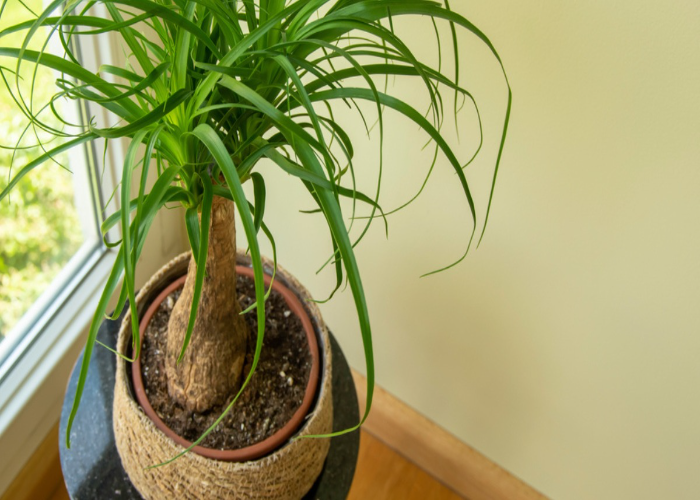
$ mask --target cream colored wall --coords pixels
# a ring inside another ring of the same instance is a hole
[[[419,280],[419,275],[458,257],[466,242],[466,206],[447,164],[441,161],[422,199],[392,219],[388,242],[378,224],[358,250],[374,326],[378,383],[547,495],[569,499],[699,499],[700,477],[696,470],[700,456],[700,312],[700,223],[700,3],[688,1],[497,1],[452,3],[491,36],[507,65],[515,95],[512,122],[489,230],[482,246],[454,271]],[[319,217],[299,215],[295,210],[312,206],[307,194],[282,175],[269,185],[268,217],[278,239],[281,261],[321,297],[330,289],[333,273],[312,274],[328,255],[327,234]],[[485,200],[484,178],[493,160],[498,121],[503,111],[504,88],[494,63],[465,35],[463,63],[478,62],[478,69],[463,69],[463,76],[482,101],[489,140],[484,158],[469,170],[482,208]],[[430,154],[417,151],[422,140],[415,127],[391,120],[387,140],[385,207],[395,207],[419,186]],[[347,291],[322,310],[354,367],[364,370],[361,344],[350,295]],[[421,54],[429,44],[429,24],[403,26]],[[360,156],[357,170],[366,187],[377,168],[373,151]],[[466,158],[474,145],[464,134],[459,156]],[[418,87],[405,85],[400,92],[414,92]],[[466,132],[470,115],[461,118]]]

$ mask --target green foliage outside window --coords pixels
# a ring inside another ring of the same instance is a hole
[[[24,177],[7,201],[0,204],[0,340],[4,337],[47,287],[81,245],[83,237],[75,209],[72,177],[69,171],[54,163],[43,169],[39,175]],[[17,110],[4,82],[0,81],[0,147],[0,190],[7,186],[10,178],[10,166],[13,161],[13,151],[4,147],[15,147],[28,122]],[[9,2],[0,20],[0,29],[34,18],[20,2]],[[35,94],[39,102],[46,102],[54,93],[53,82],[56,77],[47,70],[41,70],[40,76],[48,84],[35,86]],[[17,151],[14,157],[13,174],[42,151],[35,149]],[[0,57],[0,65],[8,82],[13,85],[14,75],[5,68],[13,68],[15,64]],[[36,144],[37,140],[33,130],[29,128],[23,140],[25,146]],[[42,0],[31,0],[24,3],[37,13],[42,10]],[[5,43],[20,47],[23,39],[21,32]],[[27,64],[25,82],[29,80],[31,68]],[[66,166],[66,154],[56,159]],[[50,140],[42,134],[42,141]]]

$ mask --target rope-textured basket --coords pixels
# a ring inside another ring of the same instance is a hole
[[[125,361],[118,357],[114,401],[114,431],[118,450],[124,467],[135,487],[147,500],[170,499],[231,499],[298,500],[309,491],[322,469],[330,444],[329,439],[312,438],[291,440],[272,454],[257,460],[241,463],[212,460],[190,452],[168,465],[152,469],[146,467],[166,462],[184,449],[164,435],[142,411],[132,395],[127,365]],[[297,294],[306,306],[318,336],[322,362],[321,378],[317,401],[305,423],[295,436],[313,435],[330,433],[332,429],[331,360],[330,343],[327,329],[315,304],[304,299],[310,299],[309,293],[294,277],[278,266],[276,278]],[[170,282],[186,273],[190,257],[189,252],[177,257],[159,270],[141,290],[136,299],[137,308],[140,317],[154,299]],[[122,324],[117,344],[119,351],[125,354],[131,340],[131,325],[128,314]],[[239,264],[250,265],[250,259],[239,251],[236,259]],[[273,268],[271,262],[265,258],[264,264],[267,269]]]

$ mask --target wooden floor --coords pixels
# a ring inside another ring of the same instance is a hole
[[[57,489],[53,496],[46,500],[70,500],[69,496],[64,486],[62,484],[61,487]]]
[[[359,457],[354,482],[347,500],[464,500],[461,496],[454,493],[425,472],[385,445],[379,440],[370,434],[363,431],[361,436]],[[69,500],[68,495],[62,484],[47,500]]]
[[[421,469],[401,456],[372,435],[364,431],[361,433],[360,452],[354,481],[349,495],[348,500],[463,500],[463,498],[450,490]]]

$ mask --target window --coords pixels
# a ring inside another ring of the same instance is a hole
[[[93,150],[86,148],[72,150],[57,157],[55,162],[46,163],[20,181],[9,198],[0,203],[0,333],[0,379],[22,352],[16,352],[31,331],[52,308],[57,298],[88,259],[101,246],[97,215],[98,197],[94,189]],[[16,154],[5,148],[17,145],[28,147],[44,144],[49,148],[55,146],[56,141],[48,143],[48,134],[38,127],[28,127],[29,120],[20,113],[12,99],[20,96],[35,113],[57,92],[53,81],[60,76],[44,68],[38,68],[36,84],[32,90],[31,83],[35,65],[23,62],[18,85],[13,71],[16,67],[16,59],[0,59],[4,78],[0,88],[0,115],[8,118],[0,122],[0,139],[4,148],[0,150],[0,189],[5,187],[11,177],[24,165],[43,152],[41,148],[23,149]],[[7,2],[0,21],[0,30],[33,18],[44,9],[41,0],[30,0],[25,2]],[[61,115],[70,123],[81,124],[83,112],[73,100],[61,99],[54,103]],[[47,125],[71,133],[70,127],[58,120],[49,107],[38,114]],[[21,31],[3,38],[3,46],[21,47],[26,31]],[[30,49],[40,49],[48,33],[39,33],[33,38]],[[49,44],[49,50],[58,54],[60,47],[53,38]]]
[[[105,157],[100,144],[82,149],[75,148],[55,160],[70,169],[71,173],[55,163],[46,162],[24,179],[24,184],[14,191],[11,200],[0,202],[0,451],[0,496],[23,466],[58,418],[68,375],[84,342],[84,334],[94,312],[100,293],[114,261],[115,253],[102,245],[99,227],[102,206],[110,214],[118,208],[115,200],[109,200],[116,184],[114,166],[122,163],[120,143],[113,140]],[[27,122],[17,111],[5,82],[0,78],[0,145],[15,146]],[[94,72],[101,64],[112,64],[109,38],[99,35],[89,37],[89,42],[77,48],[83,65]],[[0,14],[0,30],[35,17],[23,4],[37,14],[43,10],[42,0],[11,1],[0,3],[5,8]],[[80,109],[73,100],[57,103],[69,123],[81,124],[94,115],[100,123],[113,123],[112,119],[99,109]],[[56,92],[55,82],[60,75],[43,69],[38,75],[42,82],[34,88],[37,104]],[[16,92],[15,59],[0,57],[0,67],[8,85]],[[0,190],[7,185],[11,152],[0,148]],[[23,32],[0,37],[0,47],[19,46],[24,38]],[[25,165],[36,151],[22,150],[13,163],[13,172]],[[33,144],[42,139],[41,132],[29,129],[23,144]],[[19,82],[22,95],[27,99],[31,92],[27,77]],[[48,50],[59,56],[63,55],[62,46],[52,39]],[[27,62],[19,75],[31,74],[35,67]],[[37,34],[37,43],[41,43],[49,33]],[[99,5],[93,7],[97,16],[104,15]],[[51,126],[68,127],[56,121]],[[120,235],[116,232],[110,238],[118,239]]]

